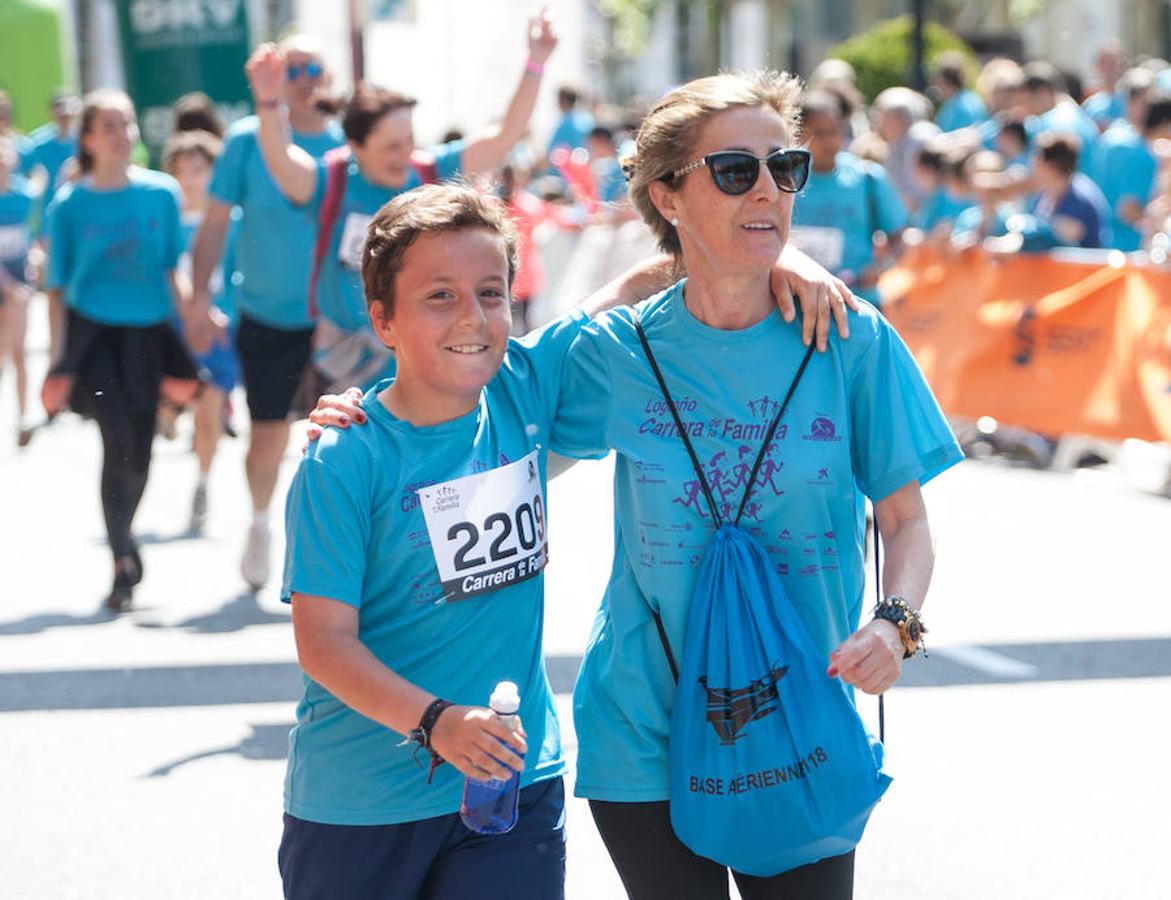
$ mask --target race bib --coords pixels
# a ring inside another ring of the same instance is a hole
[[[789,239],[796,247],[822,266],[832,272],[839,270],[842,264],[844,243],[844,234],[840,229],[821,226],[794,226],[791,230]]]
[[[0,226],[0,259],[5,261],[18,260],[26,255],[28,248],[28,231],[25,225]]]
[[[360,270],[362,256],[368,227],[374,216],[357,213],[348,213],[344,225],[338,253],[338,259],[344,267],[356,271]]]
[[[520,460],[492,470],[429,486],[418,491],[432,550],[447,601],[462,600],[522,582],[539,574],[547,564],[547,537],[544,501],[537,450]]]

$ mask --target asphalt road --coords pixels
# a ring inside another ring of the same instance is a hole
[[[17,452],[10,373],[0,376],[0,866],[1,898],[267,898],[281,895],[275,866],[286,737],[299,684],[288,614],[271,586],[254,596],[245,591],[236,570],[248,508],[242,470],[243,440],[227,441],[213,473],[209,532],[197,540],[184,532],[195,469],[186,422],[175,442],[158,441],[152,479],[137,522],[148,572],[131,613],[114,619],[100,609],[110,576],[97,495],[99,447],[95,425],[66,417]],[[938,547],[936,578],[926,613],[932,638],[930,659],[913,661],[887,699],[888,754],[896,781],[874,815],[857,859],[857,899],[1171,898],[1169,801],[1171,797],[1171,501],[1146,492],[1132,465],[1062,474],[1014,468],[994,463],[964,463],[926,490]],[[546,646],[570,756],[577,750],[569,707],[572,682],[610,562],[609,463],[577,466],[550,486],[551,535]],[[569,806],[569,897],[581,900],[623,896],[582,800]],[[862,713],[874,722],[874,702],[863,698]],[[1147,463],[1162,451],[1140,450]]]

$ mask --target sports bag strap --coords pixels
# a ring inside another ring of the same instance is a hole
[[[348,144],[328,152],[324,158],[326,169],[326,183],[324,196],[319,213],[308,292],[309,313],[312,318],[317,317],[317,291],[323,261],[328,251],[332,236],[333,228],[340,214],[347,178],[347,167],[351,156]]]
[[[746,485],[734,523],[738,526],[754,487],[756,477],[765,455],[783,415],[809,363],[816,345],[811,341],[779,409],[769,427],[757,455]]]
[[[647,339],[639,318],[636,312],[635,324],[640,342],[674,420],[678,432],[683,441],[700,484],[701,485],[715,524],[717,528],[723,524],[712,493],[687,433]]]
[[[660,612],[651,606],[651,610],[662,646],[674,681],[677,685],[679,678],[679,674],[678,667],[663,624]]]

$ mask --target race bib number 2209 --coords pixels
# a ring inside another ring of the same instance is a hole
[[[418,491],[431,546],[444,591],[445,601],[460,600],[513,585],[538,575],[547,563],[547,535],[545,511],[537,450],[520,460],[495,469],[429,486]]]

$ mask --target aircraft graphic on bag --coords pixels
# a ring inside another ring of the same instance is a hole
[[[730,746],[741,736],[740,732],[748,723],[765,717],[776,709],[779,699],[776,684],[787,674],[788,666],[772,668],[767,675],[750,683],[747,687],[739,689],[708,687],[706,675],[697,679],[707,692],[707,719],[716,731],[721,745]]]

